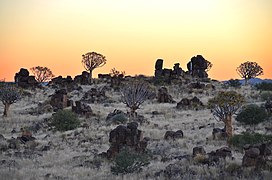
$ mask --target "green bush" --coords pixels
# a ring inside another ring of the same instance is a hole
[[[234,146],[242,149],[244,145],[248,144],[252,145],[254,144],[268,142],[272,141],[272,135],[267,135],[256,133],[250,133],[246,132],[241,134],[232,136],[229,141],[230,143],[230,144]]]
[[[272,91],[265,91],[261,92],[260,96],[262,101],[272,100]]]
[[[264,82],[260,83],[255,85],[255,86],[258,90],[265,91],[272,91],[272,83]]]
[[[64,131],[71,130],[77,128],[80,124],[80,122],[76,115],[72,111],[68,110],[60,110],[54,114],[53,115],[51,119],[50,125],[55,127],[56,130],[60,131]]]
[[[126,174],[131,173],[138,172],[143,168],[141,167],[145,166],[149,164],[149,156],[146,154],[140,154],[133,152],[130,151],[126,149],[124,149],[115,157],[114,162],[114,166],[111,167],[111,172],[116,175],[121,174]]]
[[[241,87],[241,84],[239,80],[237,79],[231,79],[227,81],[227,84],[232,87],[237,88]]]
[[[245,124],[252,125],[260,123],[264,121],[268,118],[268,115],[265,109],[254,104],[250,104],[252,105],[247,105],[247,106],[243,108],[241,112],[239,112],[236,118],[237,121]]]

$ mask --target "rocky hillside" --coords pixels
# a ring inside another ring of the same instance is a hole
[[[272,174],[272,147],[271,143],[272,125],[271,118],[254,126],[246,125],[236,121],[236,115],[233,116],[233,127],[235,135],[241,135],[245,132],[256,133],[268,136],[267,140],[258,144],[250,143],[239,148],[236,143],[231,144],[227,139],[224,129],[224,122],[216,120],[208,106],[208,101],[222,91],[234,90],[245,97],[245,105],[250,104],[265,105],[265,101],[260,98],[260,92],[250,86],[244,86],[236,89],[221,82],[206,80],[202,82],[194,79],[178,79],[168,84],[161,82],[154,82],[153,78],[145,77],[129,77],[113,83],[108,80],[95,80],[93,85],[84,85],[62,81],[51,83],[47,86],[24,89],[20,100],[10,106],[10,116],[0,118],[0,179],[107,179],[245,179],[269,179]],[[122,89],[127,86],[128,82],[137,80],[146,81],[154,94],[141,104],[134,115],[130,114],[130,110],[122,101]],[[3,113],[4,106],[0,104],[0,113]]]

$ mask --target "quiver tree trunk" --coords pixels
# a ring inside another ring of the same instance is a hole
[[[226,133],[228,137],[228,139],[232,137],[233,135],[232,120],[232,116],[230,115],[229,114],[223,122],[225,123],[226,129]]]
[[[88,83],[91,84],[93,83],[92,72],[92,70],[90,70],[89,75]]]
[[[3,116],[6,117],[8,116],[9,110],[11,104],[5,103],[4,105],[4,109]]]

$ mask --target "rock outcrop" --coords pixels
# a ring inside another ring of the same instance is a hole
[[[145,151],[147,144],[147,138],[143,138],[143,133],[142,131],[138,129],[138,123],[136,122],[132,122],[127,124],[127,126],[121,125],[118,126],[110,132],[110,139],[109,137],[110,147],[106,153],[108,159],[114,158],[122,149],[127,148],[132,151],[134,151],[138,153],[142,153]]]
[[[158,91],[157,99],[159,103],[175,103],[175,102],[172,97],[168,92],[168,91],[166,87],[161,87]]]
[[[34,88],[38,86],[40,84],[36,81],[35,76],[31,76],[29,75],[29,71],[27,69],[21,68],[19,72],[15,74],[14,80],[15,78],[15,83],[17,83],[19,87],[24,88]]]

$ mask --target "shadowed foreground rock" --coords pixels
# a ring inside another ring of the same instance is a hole
[[[110,144],[110,148],[107,151],[107,158],[110,159],[114,158],[123,148],[127,148],[132,151],[139,153],[143,153],[145,151],[147,144],[147,138],[143,138],[143,133],[142,131],[137,129],[138,127],[138,123],[136,122],[132,122],[127,124],[127,126],[121,125],[118,126],[110,132],[110,136],[109,140]]]

